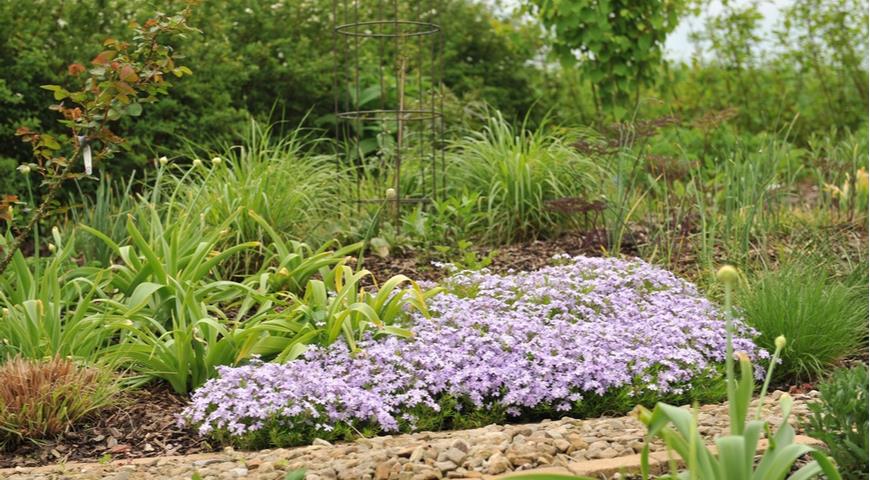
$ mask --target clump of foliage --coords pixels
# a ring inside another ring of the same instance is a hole
[[[776,379],[793,381],[817,378],[841,359],[857,352],[866,338],[866,321],[867,299],[854,294],[853,288],[832,280],[823,270],[809,263],[796,262],[784,265],[778,270],[765,272],[740,290],[739,296],[742,313],[747,323],[759,331],[758,344],[764,348],[772,348],[777,336],[787,334],[790,339],[789,344],[782,353],[782,360]]]
[[[107,286],[110,275],[98,269],[76,265],[73,255],[75,248],[74,238],[63,239],[58,229],[52,231],[51,255],[38,261],[28,261],[21,251],[15,252],[9,268],[0,278],[0,360],[18,356],[31,359],[51,358],[57,356],[86,361],[97,361],[111,343],[124,319],[103,317],[96,312],[92,303]]]
[[[593,90],[601,101],[611,105],[622,103],[633,95],[635,106],[639,100],[640,87],[654,80],[662,59],[662,50],[667,34],[675,29],[686,2],[669,0],[615,1],[603,3],[596,0],[536,0],[537,13],[544,26],[552,30],[554,35],[553,47],[565,65],[578,64],[593,85]],[[580,59],[576,55],[577,50],[583,55]]]
[[[450,145],[449,187],[458,193],[471,195],[478,193],[476,214],[467,222],[475,224],[480,236],[491,242],[508,242],[556,233],[561,226],[570,222],[564,216],[550,209],[546,203],[551,200],[588,195],[600,181],[602,170],[593,160],[582,155],[570,145],[570,132],[551,131],[543,126],[530,130],[525,123],[515,128],[498,111],[490,115],[481,131],[468,134]]]
[[[119,387],[113,375],[102,369],[80,366],[71,360],[57,357],[47,360],[33,360],[18,357],[7,360],[0,367],[0,443],[12,445],[24,439],[35,440],[48,438],[62,433],[87,416],[112,404]]]
[[[648,428],[648,437],[641,454],[641,470],[644,480],[649,479],[649,442],[656,437],[664,441],[670,453],[674,453],[682,459],[686,469],[678,474],[675,463],[671,463],[671,478],[715,480],[772,480],[822,478],[837,480],[842,478],[828,456],[813,447],[794,443],[795,431],[788,421],[794,401],[787,393],[781,397],[782,422],[774,431],[766,421],[760,420],[762,405],[778,358],[786,344],[785,336],[777,337],[774,351],[761,392],[758,406],[751,421],[750,405],[755,388],[753,366],[746,352],[738,351],[740,375],[738,380],[734,367],[734,324],[731,301],[732,290],[738,280],[738,272],[734,267],[726,266],[720,269],[717,276],[725,284],[726,334],[727,338],[726,365],[726,384],[728,395],[730,434],[716,439],[717,454],[712,453],[699,433],[697,410],[691,411],[659,402],[652,412],[640,406],[638,417]],[[769,442],[760,459],[756,461],[759,440],[763,434],[767,434]],[[795,464],[800,457],[808,454],[813,460],[792,472]]]
[[[836,370],[830,378],[823,382],[818,386],[821,396],[820,401],[808,404],[812,413],[805,422],[805,427],[808,434],[824,442],[842,472],[852,479],[868,479],[868,453],[870,449],[870,426],[868,426],[868,391],[870,387],[868,383],[868,370],[866,365],[862,364],[851,368]]]
[[[0,274],[6,269],[16,252],[38,224],[49,212],[65,180],[80,178],[91,173],[92,164],[109,158],[124,145],[124,139],[112,131],[113,125],[122,119],[142,115],[143,104],[155,102],[159,95],[166,94],[171,84],[168,80],[169,76],[181,77],[192,73],[189,68],[176,64],[177,54],[167,42],[174,37],[182,37],[194,30],[186,24],[189,9],[177,15],[159,14],[141,24],[132,22],[135,31],[132,43],[108,37],[103,43],[105,49],[92,59],[90,69],[79,63],[70,64],[66,70],[71,78],[70,85],[42,85],[44,89],[51,91],[57,103],[49,107],[64,116],[60,123],[68,130],[61,136],[39,132],[25,126],[18,128],[15,134],[32,147],[33,162],[22,166],[25,171],[36,171],[42,176],[46,188],[39,206],[8,246],[3,249],[3,256],[0,260]],[[79,163],[84,163],[84,174],[78,170]]]
[[[326,140],[314,137],[315,133],[299,128],[276,140],[273,131],[279,124],[265,126],[252,119],[247,133],[239,145],[228,146],[217,156],[212,155],[212,166],[209,170],[202,169],[185,178],[187,182],[177,200],[187,209],[202,212],[206,223],[211,226],[219,225],[236,210],[253,211],[279,232],[299,232],[302,240],[318,245],[327,239],[326,230],[341,218],[341,206],[349,197],[353,187],[346,173],[337,170],[334,157],[315,153]],[[241,215],[230,225],[233,240],[239,242],[258,240],[265,238],[263,228],[249,216]]]

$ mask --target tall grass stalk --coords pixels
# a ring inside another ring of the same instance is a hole
[[[450,145],[450,164],[448,174],[448,188],[455,192],[479,192],[481,196],[480,208],[486,219],[482,236],[492,242],[508,242],[553,234],[566,219],[548,209],[545,202],[558,198],[584,196],[596,190],[601,178],[602,168],[593,160],[582,155],[570,145],[571,132],[552,130],[543,125],[531,130],[525,121],[518,127],[514,127],[498,112],[492,112],[481,131],[468,134]]]

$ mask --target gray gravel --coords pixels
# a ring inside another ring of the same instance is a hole
[[[50,479],[106,479],[125,480],[188,479],[217,480],[241,478],[270,480],[283,479],[288,471],[306,468],[308,480],[420,480],[450,478],[487,478],[514,471],[545,467],[558,467],[585,460],[613,458],[638,453],[642,447],[644,428],[634,417],[580,419],[569,418],[526,425],[491,425],[479,429],[444,432],[430,432],[359,439],[352,443],[333,444],[319,439],[308,447],[242,452],[228,448],[219,453],[139,459],[105,464],[83,463],[0,470],[0,477],[12,480]],[[701,406],[699,416],[699,432],[710,440],[728,431],[727,404]],[[776,400],[783,392],[773,392],[765,402],[764,417],[775,423],[780,422]],[[806,402],[818,395],[816,391],[795,396],[795,415],[806,414]],[[663,448],[654,444],[653,451]]]

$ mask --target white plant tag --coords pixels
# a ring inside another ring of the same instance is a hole
[[[89,144],[86,141],[86,136],[79,136],[78,139],[80,144],[84,143],[83,150],[83,157],[86,175],[92,175],[92,151]]]

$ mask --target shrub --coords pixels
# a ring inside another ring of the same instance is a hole
[[[866,337],[866,300],[857,296],[849,286],[833,281],[819,268],[807,263],[792,263],[783,266],[780,270],[765,272],[743,289],[738,299],[747,323],[760,332],[757,342],[761,347],[772,350],[775,338],[784,334],[788,336],[789,343],[782,355],[782,363],[777,369],[776,379],[796,381],[818,377],[828,368],[843,358],[857,351]]]
[[[868,373],[867,366],[863,364],[852,368],[837,370],[829,379],[819,385],[821,400],[808,405],[812,413],[804,424],[808,434],[824,442],[837,463],[840,470],[852,479],[868,479],[868,453],[870,446],[868,419]]]
[[[14,443],[22,439],[40,439],[58,435],[88,415],[111,404],[118,389],[118,383],[111,374],[98,368],[80,366],[68,359],[56,357],[50,360],[29,360],[18,357],[7,361],[0,368],[0,443]]]
[[[479,226],[481,235],[492,242],[507,242],[553,234],[565,221],[564,217],[548,209],[545,202],[559,198],[579,196],[598,187],[600,168],[591,160],[582,156],[572,147],[564,133],[553,133],[542,127],[529,131],[524,124],[517,129],[506,121],[499,112],[494,112],[482,131],[469,134],[451,145],[451,162],[448,174],[450,187],[459,192],[475,192],[480,194],[479,207],[486,219]]]
[[[287,443],[297,443],[315,436],[335,437],[353,429],[372,432],[479,425],[522,415],[543,416],[627,411],[636,403],[666,398],[716,400],[719,367],[725,355],[724,326],[718,311],[689,284],[642,261],[577,257],[557,266],[507,277],[481,272],[459,274],[448,282],[447,290],[430,301],[431,320],[420,314],[412,315],[410,339],[391,336],[378,340],[369,336],[357,342],[359,352],[354,352],[343,342],[309,350],[300,358],[282,365],[255,363],[236,368],[221,368],[219,377],[198,390],[184,413],[189,422],[198,425],[202,433],[214,432],[249,446],[265,446],[292,433]],[[756,357],[764,356],[748,338],[752,333],[742,327],[738,347]]]

